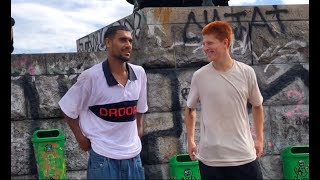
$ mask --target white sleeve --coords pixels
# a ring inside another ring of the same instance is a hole
[[[78,118],[79,115],[81,111],[88,108],[89,99],[91,95],[89,90],[91,90],[92,86],[92,82],[87,72],[86,74],[85,71],[77,77],[77,81],[66,93],[61,99],[58,103],[62,111],[69,117],[74,119]]]
[[[190,108],[196,108],[197,104],[199,100],[199,93],[198,88],[196,83],[196,79],[195,72],[192,77],[190,88],[190,89],[187,100],[187,106]]]
[[[262,104],[263,102],[263,98],[260,91],[257,81],[256,75],[254,70],[253,67],[250,71],[250,75],[249,82],[250,86],[249,87],[249,97],[248,101],[254,106],[258,106]]]
[[[141,77],[141,87],[139,97],[137,104],[137,112],[142,113],[143,113],[147,112],[148,108],[147,101],[147,77],[145,72],[143,68],[143,74],[142,72],[140,79]]]

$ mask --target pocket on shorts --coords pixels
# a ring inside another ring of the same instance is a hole
[[[106,158],[94,152],[93,153],[93,149],[91,153],[90,151],[89,163],[90,169],[95,170],[99,169],[103,167],[104,167],[104,166],[106,162]]]
[[[140,156],[136,158],[136,165],[138,169],[138,176],[137,174],[138,178],[137,176],[138,179],[143,179],[141,180],[145,179],[145,174],[144,167],[142,165],[142,161],[140,157]]]

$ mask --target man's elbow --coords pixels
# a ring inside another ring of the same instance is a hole
[[[263,105],[262,104],[257,106],[252,106],[252,111],[256,113],[263,113],[264,111]]]
[[[63,112],[62,112],[64,119],[64,120],[68,122],[68,121],[73,120],[77,120],[79,118],[74,119],[70,117]]]
[[[196,109],[195,108],[191,108],[187,106],[185,108],[185,116],[187,117],[191,116],[195,116],[196,114]]]
[[[263,105],[261,104],[262,105],[254,106],[253,107],[253,108],[258,109],[263,109]]]
[[[191,113],[193,110],[194,109],[187,106],[185,108],[185,112],[187,113]]]
[[[190,108],[187,104],[185,107],[186,109],[195,110],[195,108],[191,107]]]

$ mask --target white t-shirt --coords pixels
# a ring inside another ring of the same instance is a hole
[[[129,77],[125,87],[117,82],[110,71],[107,61],[104,61],[82,72],[79,76],[76,83],[69,89],[59,102],[60,107],[65,114],[71,118],[75,119],[79,117],[79,123],[83,134],[90,139],[92,149],[97,153],[103,156],[115,159],[128,159],[134,157],[140,153],[142,146],[137,130],[136,118],[135,116],[136,112],[144,113],[148,110],[147,101],[147,78],[144,69],[140,66],[127,63],[127,69],[129,73]]]
[[[255,73],[253,68],[241,62],[235,61],[233,67],[226,72],[221,72],[214,69],[212,62],[204,66],[195,72],[192,78],[190,90],[187,101],[187,106],[194,109],[200,100],[201,109],[200,130],[200,141],[198,147],[198,153],[196,156],[200,161],[209,166],[235,166],[248,163],[256,159],[256,155],[254,146],[254,142],[251,134],[247,109],[247,104],[248,100],[254,106],[262,105],[263,99],[258,86]]]

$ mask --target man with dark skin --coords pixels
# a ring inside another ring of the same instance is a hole
[[[85,151],[89,151],[89,156],[87,174],[87,179],[144,179],[144,171],[140,156],[142,146],[141,142],[141,138],[143,134],[143,114],[148,110],[146,85],[147,81],[146,74],[143,67],[129,63],[132,47],[132,37],[130,31],[124,26],[114,26],[108,28],[104,37],[108,55],[106,60],[82,72],[79,76],[76,83],[72,86],[59,102],[59,104],[65,116],[66,121],[73,133],[81,149]]]

